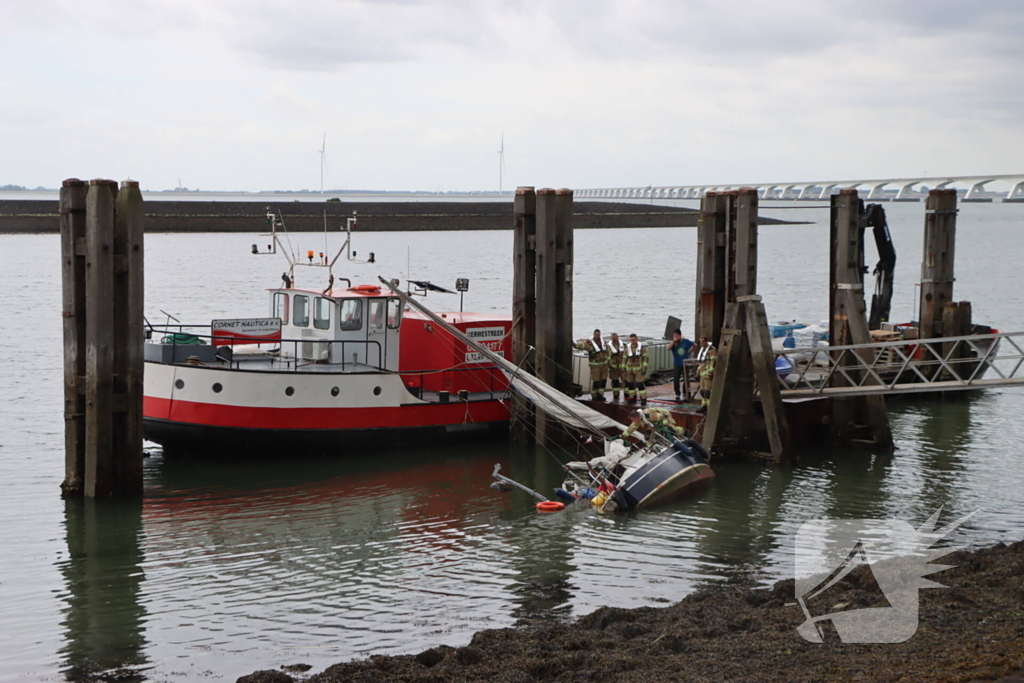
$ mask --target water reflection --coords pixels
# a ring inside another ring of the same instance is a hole
[[[72,557],[62,568],[68,583],[66,670],[73,681],[110,669],[172,671],[177,663],[230,676],[295,660],[323,664],[373,653],[406,653],[439,644],[463,645],[476,630],[576,616],[603,606],[633,606],[677,600],[706,583],[764,584],[792,576],[793,536],[802,523],[813,518],[896,517],[919,523],[940,504],[958,514],[971,491],[987,491],[984,481],[1007,467],[976,456],[991,429],[1007,427],[987,415],[993,402],[967,401],[917,407],[912,402],[892,411],[902,447],[895,455],[836,450],[804,452],[799,467],[785,468],[750,462],[716,462],[717,482],[709,489],[662,508],[604,517],[583,504],[549,516],[535,513],[533,498],[517,490],[502,495],[487,488],[494,463],[507,475],[546,494],[565,476],[557,460],[544,450],[498,442],[386,451],[352,459],[291,457],[286,461],[151,459],[146,468],[147,495],[140,517],[68,508],[68,541]],[[85,547],[102,543],[117,562],[105,561]],[[143,620],[151,641],[143,642]]]
[[[535,516],[522,518],[521,523],[509,524],[504,531],[515,581],[507,588],[514,606],[511,612],[517,624],[523,624],[549,621],[569,616],[572,611],[572,600],[576,587],[571,579],[578,569],[574,562],[575,536],[572,532],[573,515],[539,514]],[[510,445],[510,477],[550,497],[552,488],[561,486],[565,475],[557,460],[546,450],[522,445]],[[508,519],[515,519],[538,502],[523,491],[513,490],[507,494],[514,509],[521,512],[507,515]]]
[[[140,544],[142,519],[140,502],[73,500],[65,504],[65,526],[69,557],[60,567],[67,589],[62,624],[66,641],[61,651],[62,672],[67,681],[89,681],[100,680],[141,681],[147,664],[145,629],[146,611],[139,602],[143,581],[143,554]]]

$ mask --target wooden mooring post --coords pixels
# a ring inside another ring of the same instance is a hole
[[[953,302],[955,244],[957,209],[957,195],[954,189],[937,189],[930,191],[926,203],[926,207],[919,315],[919,338],[925,339],[956,335],[946,333],[943,326],[946,304]]]
[[[525,373],[533,375],[535,362],[533,351],[536,345],[537,238],[536,203],[536,193],[533,187],[519,187],[514,198],[514,259],[513,290],[513,362]],[[511,414],[511,434],[513,439],[520,442],[532,442],[535,426],[533,412],[528,402],[513,391]]]
[[[116,181],[94,179],[87,184],[75,178],[63,182],[60,199],[65,361],[65,479],[62,485],[63,495],[101,498],[142,494],[143,267],[143,200],[137,182],[126,181],[119,192]]]
[[[709,192],[702,199],[697,231],[698,237],[697,253],[695,341],[704,335],[717,346],[720,341],[720,332],[724,319],[726,296],[725,292],[726,250],[726,228],[730,212],[730,199],[725,193]]]
[[[573,190],[544,188],[536,192],[536,356],[535,362],[536,376],[563,393],[571,395],[573,387],[572,357],[573,237],[572,217],[573,209]],[[538,445],[558,441],[558,428],[541,412],[536,417],[536,437]]]
[[[954,302],[956,224],[958,212],[956,191],[951,189],[938,189],[930,191],[926,204],[919,316],[919,335],[921,339],[970,335],[973,327],[971,302],[966,301]],[[968,361],[973,355],[968,344],[950,342],[942,345],[942,355],[949,359],[952,369],[962,377],[969,376],[977,366]],[[949,375],[948,371],[933,365],[921,369],[927,374]]]
[[[766,313],[760,296],[756,294],[758,215],[758,197],[755,189],[745,188],[727,193],[711,193],[703,199],[709,210],[702,212],[701,223],[707,224],[706,232],[700,232],[698,239],[703,241],[698,283],[701,288],[701,277],[714,273],[723,286],[715,285],[714,296],[702,296],[703,290],[698,291],[698,333],[711,338],[717,336],[714,329],[701,331],[700,327],[714,322],[714,311],[702,310],[704,306],[716,307],[719,301],[724,302],[724,325],[717,330],[720,341],[708,415],[705,421],[703,443],[706,448],[722,450],[753,450],[753,427],[756,421],[754,406],[755,382],[760,398],[768,444],[772,459],[777,462],[783,460],[789,442],[788,427],[776,374]],[[714,252],[707,249],[712,224],[715,225]],[[716,281],[708,276],[707,283]]]
[[[863,231],[858,223],[864,207],[856,189],[844,189],[831,197],[830,317],[830,344],[834,346],[847,345],[868,345],[872,342],[869,330],[863,289],[864,261]],[[860,444],[893,451],[893,441],[883,395],[853,397],[833,397],[830,430],[833,441]],[[869,365],[873,359],[866,356],[855,358],[846,353],[841,360],[842,365]],[[830,386],[845,386],[850,383],[841,372],[833,372],[830,381]],[[856,379],[863,370],[847,370],[847,374]]]

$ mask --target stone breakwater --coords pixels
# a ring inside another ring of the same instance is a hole
[[[267,229],[265,217],[268,205],[276,214],[279,210],[289,232],[323,231],[326,207],[328,230],[337,230],[355,210],[361,231],[503,230],[512,228],[512,202],[280,202],[148,201],[145,206],[147,232],[261,232]],[[574,206],[574,228],[691,227],[697,224],[699,211],[692,209],[628,203],[594,202],[576,202]],[[2,200],[0,204],[0,233],[59,233],[58,201],[48,200]],[[761,217],[760,224],[775,224],[785,222]]]

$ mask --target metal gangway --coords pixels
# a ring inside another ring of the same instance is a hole
[[[976,389],[1024,384],[1024,332],[964,336],[921,340],[879,341],[870,344],[787,349],[776,352],[776,358],[786,358],[794,366],[789,373],[777,372],[782,398],[787,400],[832,396],[892,395]]]

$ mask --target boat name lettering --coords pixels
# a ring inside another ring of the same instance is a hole
[[[259,319],[236,319],[214,320],[211,323],[214,345],[222,345],[244,343],[258,343],[281,339],[281,318],[261,318]]]
[[[505,335],[505,329],[502,327],[483,327],[479,328],[468,328],[465,333],[469,338],[479,342],[487,340],[502,340]]]

